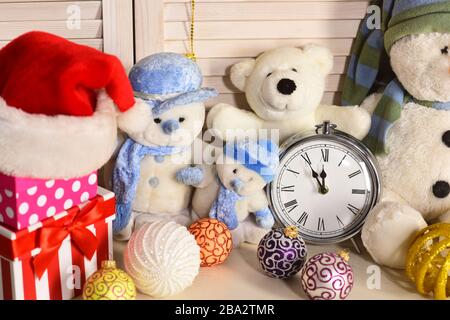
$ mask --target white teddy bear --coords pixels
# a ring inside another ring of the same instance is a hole
[[[201,133],[205,116],[204,100],[217,95],[215,89],[201,88],[202,76],[199,67],[191,60],[181,55],[173,53],[159,53],[140,60],[132,69],[129,77],[137,98],[141,103],[130,111],[123,114],[119,121],[121,128],[130,136],[122,146],[119,152],[113,174],[113,186],[117,200],[117,212],[114,228],[116,239],[128,240],[134,228],[145,222],[160,219],[169,219],[186,226],[191,222],[189,206],[194,185],[201,186],[206,166],[192,166],[195,160],[193,150],[202,150],[202,141],[196,137]]]
[[[244,242],[256,244],[267,234],[274,224],[274,219],[263,188],[272,181],[279,165],[278,148],[271,140],[260,140],[256,141],[246,140],[237,142],[228,142],[224,147],[223,156],[218,158],[216,164],[217,174],[206,176],[203,185],[195,190],[192,202],[193,215],[199,218],[209,217],[217,219],[225,223],[232,232],[234,246],[238,246]]]
[[[405,268],[406,255],[414,234],[431,223],[438,221],[450,221],[450,102],[450,58],[449,54],[450,40],[450,2],[434,1],[416,1],[412,3],[398,1],[393,7],[391,19],[383,40],[387,52],[390,56],[390,64],[397,78],[388,84],[383,93],[370,96],[361,106],[373,113],[372,128],[366,141],[378,155],[384,186],[382,201],[370,212],[362,231],[362,239],[366,248],[377,263],[395,268]],[[371,77],[364,77],[352,77],[358,82],[366,82]],[[350,66],[350,70],[358,70],[357,66]],[[348,93],[355,94],[355,90]],[[367,56],[363,59],[368,62]]]
[[[207,117],[207,126],[215,131],[224,140],[240,139],[250,136],[260,129],[278,129],[281,141],[299,132],[313,129],[316,124],[329,120],[338,125],[339,129],[348,133],[360,139],[366,135],[370,127],[370,116],[365,110],[358,107],[346,108],[320,104],[325,88],[326,77],[331,71],[333,64],[333,57],[328,49],[312,44],[306,46],[302,49],[291,47],[283,47],[265,52],[256,59],[248,59],[234,65],[231,70],[231,81],[239,89],[245,92],[247,100],[253,112],[238,109],[230,105],[221,103],[213,107]]]

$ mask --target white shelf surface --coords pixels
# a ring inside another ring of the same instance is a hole
[[[288,280],[279,280],[265,276],[260,269],[258,260],[256,256],[256,245],[245,244],[239,248],[233,250],[229,258],[221,265],[209,268],[201,268],[199,274],[194,281],[193,285],[178,295],[169,297],[168,299],[205,300],[231,299],[244,300],[258,299],[265,300],[276,300],[280,299],[297,300],[307,299],[300,285],[300,273]],[[410,283],[402,271],[385,268],[380,268],[380,289],[369,289],[367,285],[368,279],[373,276],[369,267],[376,265],[365,251],[361,254],[356,253],[350,241],[339,245],[318,246],[308,245],[308,258],[319,252],[335,252],[348,247],[351,251],[350,263],[353,269],[355,276],[354,286],[348,298],[356,300],[364,299],[384,299],[395,300],[418,299],[432,299],[422,296],[416,292],[412,283]],[[115,241],[114,246],[114,255],[119,267],[123,268],[123,251],[125,243]],[[153,298],[139,293],[137,298],[147,300]],[[361,249],[362,244],[358,241]]]

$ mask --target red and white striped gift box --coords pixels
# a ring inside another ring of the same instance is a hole
[[[86,202],[20,231],[14,231],[0,224],[0,300],[50,300],[70,299],[81,294],[83,286],[87,278],[100,267],[101,262],[108,259],[112,259],[112,222],[115,216],[115,199],[113,193],[99,187],[98,196]],[[84,246],[82,239],[89,238],[87,245],[92,251],[91,260],[86,256],[86,240]]]

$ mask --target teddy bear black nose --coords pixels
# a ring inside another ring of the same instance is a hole
[[[450,193],[450,184],[444,181],[437,181],[433,186],[433,193],[435,197],[439,198],[443,198],[447,197]]]
[[[442,136],[442,140],[444,144],[448,147],[450,147],[450,130],[446,131]]]
[[[280,80],[277,85],[277,88],[280,93],[284,95],[290,95],[295,91],[297,87],[294,81],[290,79],[284,78]]]

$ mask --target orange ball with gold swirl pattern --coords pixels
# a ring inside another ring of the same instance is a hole
[[[224,223],[212,218],[204,218],[195,222],[189,227],[189,231],[195,238],[200,249],[201,267],[209,267],[221,264],[227,259],[232,249],[232,237],[229,229]]]
[[[83,300],[136,300],[136,288],[134,282],[126,272],[116,267],[115,261],[108,260],[101,263],[101,268],[90,276],[85,283],[83,290]]]

